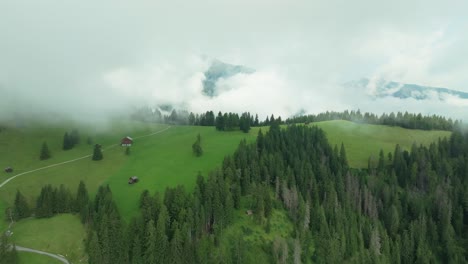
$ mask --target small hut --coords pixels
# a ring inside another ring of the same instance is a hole
[[[121,141],[121,146],[128,147],[132,146],[133,140],[131,137],[127,136],[128,137],[124,137]]]
[[[7,167],[3,170],[7,173],[9,173],[13,172],[13,168],[11,167]]]

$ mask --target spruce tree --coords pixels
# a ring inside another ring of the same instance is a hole
[[[201,145],[201,137],[199,133],[197,136],[196,142],[192,145],[192,150],[195,156],[200,157],[203,153],[203,151]]]
[[[134,240],[132,251],[131,263],[134,264],[141,264],[145,263],[143,260],[143,256],[142,251],[141,244],[139,236],[136,236]]]
[[[215,121],[216,127],[217,130],[222,131],[224,130],[225,125],[225,121],[222,113],[220,112],[219,112],[217,117]]]
[[[101,252],[101,247],[99,243],[98,237],[95,231],[91,231],[93,232],[89,235],[90,237],[87,248],[89,259],[88,258],[89,263],[100,263],[101,259],[102,259]]]
[[[81,212],[81,210],[87,206],[89,202],[89,196],[85,183],[82,181],[80,181],[77,192],[75,203],[75,211],[77,212]]]
[[[157,250],[158,245],[156,244],[158,243],[156,235],[156,231],[153,220],[151,220],[147,223],[146,228],[146,233],[145,231],[146,240],[146,244],[145,248],[146,248],[144,256],[145,261],[144,263],[152,264],[163,263],[165,262],[159,262],[160,259]]]
[[[79,133],[77,129],[73,129],[71,133],[70,134],[69,139],[70,137],[70,142],[72,146],[73,147],[78,144],[79,144],[80,140],[80,138]]]
[[[46,160],[50,158],[51,156],[50,151],[46,142],[44,141],[41,148],[40,155],[40,160]]]
[[[98,161],[103,159],[103,155],[102,153],[101,146],[100,144],[96,144],[94,148],[93,157],[92,155],[92,160],[97,161]]]
[[[173,237],[170,243],[170,263],[179,264],[183,263],[183,255],[182,240],[180,232],[178,228],[174,231]]]
[[[68,150],[72,148],[73,146],[72,140],[71,139],[67,131],[64,135],[63,142],[63,150]]]
[[[29,217],[31,215],[31,211],[29,206],[27,202],[25,197],[23,196],[19,190],[17,190],[17,191],[14,203],[13,216],[14,219],[17,220],[27,217]]]
[[[168,238],[166,234],[166,226],[168,219],[168,213],[166,207],[163,205],[159,214],[159,216],[157,222],[155,233],[155,244],[156,244],[154,253],[156,258],[156,263],[166,263],[167,257],[168,242]]]

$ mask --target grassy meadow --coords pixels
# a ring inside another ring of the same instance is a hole
[[[23,264],[62,264],[62,262],[56,259],[44,255],[28,252],[18,252],[18,259],[19,259],[18,263]]]
[[[37,219],[30,218],[19,221],[13,226],[12,231],[14,232],[12,239],[15,244],[55,254],[59,254],[65,256],[71,263],[78,263],[82,260],[86,259],[86,255],[83,243],[86,233],[85,228],[81,223],[78,217],[70,214],[63,214],[48,218]],[[53,260],[50,256],[46,258]]]
[[[309,124],[311,126],[318,126],[324,130],[331,145],[337,145],[339,148],[342,142],[346,150],[348,161],[351,167],[358,168],[367,168],[368,164],[368,160],[371,155],[378,157],[380,150],[383,149],[384,153],[394,152],[396,144],[400,144],[403,149],[410,150],[413,143],[427,145],[441,138],[450,136],[451,132],[447,131],[436,131],[414,130],[406,129],[399,127],[392,127],[380,125],[359,124],[348,121],[338,120],[313,123]]]
[[[119,170],[109,176],[105,183],[110,185],[115,200],[124,218],[128,219],[138,212],[138,203],[140,195],[145,188],[153,192],[158,191],[163,192],[166,187],[174,187],[178,185],[183,185],[190,190],[195,184],[195,179],[199,172],[205,176],[213,169],[221,165],[224,156],[233,153],[242,139],[254,141],[259,129],[253,129],[247,134],[239,131],[233,132],[220,132],[211,127],[200,127],[182,126],[174,127],[156,136],[138,139],[131,148],[131,155],[124,157],[126,161]],[[198,134],[201,136],[203,155],[199,157],[195,157],[192,152],[192,145],[195,141]],[[129,176],[137,176],[140,180],[136,184],[128,185]]]

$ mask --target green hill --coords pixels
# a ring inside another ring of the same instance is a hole
[[[74,128],[73,124],[57,126],[45,126],[33,125],[21,128],[8,128],[0,132],[0,167],[12,166],[16,169],[11,175],[0,171],[0,184],[9,177],[31,170],[86,156],[91,154],[93,145],[86,143],[88,136],[96,143],[103,144],[104,160],[96,162],[87,157],[73,162],[36,171],[16,178],[1,187],[0,200],[1,230],[5,230],[7,225],[4,215],[5,208],[11,205],[18,189],[28,198],[31,205],[35,204],[34,198],[38,195],[42,186],[49,184],[56,186],[63,184],[74,192],[80,180],[84,180],[92,196],[101,184],[109,184],[118,207],[123,217],[128,220],[138,212],[138,202],[141,192],[147,188],[152,194],[156,191],[163,192],[166,187],[171,187],[181,184],[190,189],[194,186],[196,177],[199,172],[205,175],[211,170],[221,165],[224,156],[233,152],[243,138],[253,142],[260,128],[254,128],[247,134],[240,132],[220,132],[211,127],[173,126],[150,124],[135,122],[119,122],[108,126],[106,130],[89,127],[80,127],[81,143],[72,150],[65,151],[61,150],[64,133]],[[310,124],[320,126],[326,133],[331,145],[339,145],[344,142],[350,166],[358,168],[366,168],[369,156],[378,154],[381,148],[386,152],[393,152],[396,144],[400,144],[404,149],[409,149],[414,141],[418,144],[427,144],[441,137],[449,136],[451,132],[410,130],[394,127],[375,125],[358,124],[346,121],[329,121]],[[47,141],[52,153],[52,159],[45,161],[39,161],[39,150],[43,141]],[[129,155],[125,155],[125,148],[118,146],[119,140],[126,135],[133,136],[135,140]],[[199,133],[201,136],[204,155],[198,158],[193,155],[191,146]],[[35,220],[30,218],[25,224],[21,221],[19,225],[35,225],[35,221],[54,221],[47,219]],[[141,180],[137,183],[129,186],[128,181],[129,176],[136,176]],[[25,241],[20,232],[15,235],[19,241]],[[62,238],[49,243],[63,243]],[[236,225],[245,227],[248,223],[243,222]],[[46,224],[42,229],[48,232]]]
[[[367,168],[368,164],[368,160],[371,155],[377,157],[382,148],[384,153],[393,152],[397,143],[404,149],[409,150],[413,143],[427,145],[438,140],[440,138],[449,137],[452,132],[446,131],[438,131],[416,130],[406,129],[399,127],[393,127],[381,125],[358,124],[353,122],[340,120],[313,123],[309,125],[315,125],[321,128],[326,132],[329,142],[333,145],[338,145],[339,148],[342,142],[346,149],[348,161],[351,167],[358,168]]]
[[[200,171],[204,176],[215,167],[220,165],[225,155],[232,153],[242,139],[254,140],[259,130],[254,128],[248,135],[239,131],[233,132],[218,132],[212,127],[192,127],[184,126],[170,127],[163,125],[154,125],[138,123],[124,124],[119,123],[114,125],[112,129],[96,133],[95,142],[102,143],[104,150],[104,160],[96,162],[89,157],[72,162],[22,175],[12,180],[1,188],[0,197],[0,211],[1,217],[0,228],[5,229],[7,224],[4,220],[4,212],[7,207],[12,205],[15,193],[19,190],[28,198],[31,205],[35,204],[34,198],[38,196],[43,185],[50,184],[57,186],[63,184],[74,192],[80,180],[84,181],[92,196],[99,186],[108,183],[112,188],[114,196],[123,215],[128,218],[137,212],[139,196],[144,189],[163,191],[167,187],[183,184],[190,188],[194,185],[196,176]],[[83,142],[74,149],[67,151],[61,150],[61,144],[65,127],[53,127],[48,129],[36,128],[9,129],[2,131],[0,142],[2,146],[2,166],[10,165],[16,169],[11,175],[1,171],[1,182],[9,177],[23,172],[82,157],[91,154],[92,146]],[[125,148],[115,146],[124,135],[132,135],[135,139],[130,155],[124,155]],[[50,160],[42,161],[38,160],[40,145],[44,140],[48,141],[53,156]],[[201,135],[204,154],[198,158],[193,155],[191,146],[199,133]],[[136,175],[141,181],[133,185],[128,185],[128,177]],[[163,132],[149,136],[145,136],[159,131]]]

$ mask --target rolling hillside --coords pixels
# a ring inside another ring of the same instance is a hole
[[[342,142],[346,149],[348,161],[351,167],[358,168],[367,168],[368,164],[368,160],[370,156],[378,157],[380,150],[383,149],[384,153],[393,152],[397,143],[404,149],[409,150],[413,143],[427,145],[441,138],[450,136],[451,132],[445,131],[436,131],[414,130],[406,129],[399,127],[392,127],[380,125],[359,124],[348,121],[338,120],[313,123],[309,125],[315,125],[321,128],[326,132],[329,142],[333,145],[338,145],[339,148]]]
[[[196,177],[199,172],[205,175],[211,170],[221,165],[224,156],[233,152],[244,137],[250,142],[254,141],[259,129],[254,127],[248,134],[240,132],[220,132],[211,127],[169,126],[139,123],[117,123],[107,130],[81,129],[82,143],[72,150],[66,151],[60,150],[64,132],[70,129],[71,125],[48,128],[38,126],[3,130],[0,134],[0,167],[13,166],[15,170],[14,174],[0,173],[1,183],[7,178],[19,173],[91,154],[92,146],[85,142],[88,135],[92,137],[94,142],[102,143],[104,150],[104,160],[96,162],[87,157],[76,161],[26,174],[14,179],[0,189],[0,229],[5,230],[7,225],[4,215],[5,208],[12,204],[16,190],[20,190],[29,200],[31,206],[36,202],[32,199],[38,195],[42,186],[49,184],[56,186],[63,184],[74,192],[80,180],[84,180],[92,196],[100,185],[109,184],[118,207],[124,218],[128,220],[138,212],[138,202],[141,192],[145,189],[149,189],[151,193],[181,184],[190,189],[194,186]],[[375,125],[358,124],[346,121],[329,121],[311,124],[323,128],[332,145],[339,145],[344,142],[350,166],[357,168],[365,168],[370,155],[377,156],[381,148],[387,153],[394,150],[396,143],[409,150],[414,141],[418,144],[427,144],[442,137],[451,135],[446,131],[422,131]],[[18,230],[14,238],[19,244],[31,238],[23,230],[30,230],[39,224],[44,232],[54,232],[41,222],[58,221],[65,226],[68,218],[66,216],[58,219],[23,220],[12,230]],[[122,147],[115,145],[119,143],[119,139],[127,134],[135,138],[130,155],[126,156]],[[40,145],[45,139],[49,144],[53,158],[46,161],[38,161]],[[193,155],[191,146],[198,134],[201,135],[204,154],[198,158]],[[58,248],[60,252],[55,253],[81,255],[80,251],[65,252],[59,245],[68,237],[50,241],[50,248]],[[139,176],[140,182],[132,186],[127,183],[128,177]],[[241,221],[238,226],[246,226]]]

